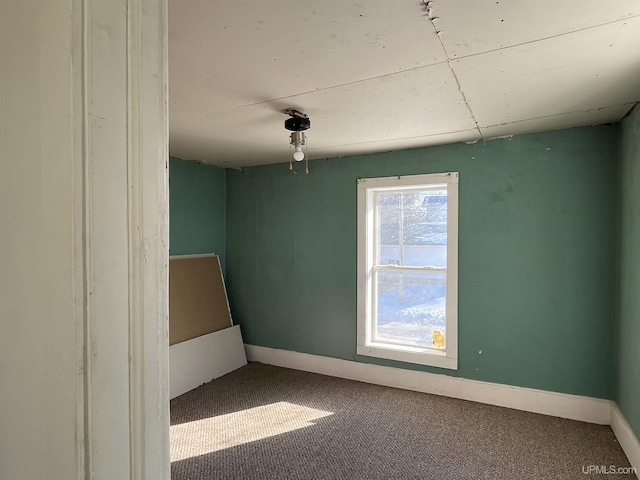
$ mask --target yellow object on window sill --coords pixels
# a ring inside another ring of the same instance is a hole
[[[443,348],[445,343],[445,341],[444,337],[440,331],[438,330],[434,330],[433,333],[433,346],[436,348]]]

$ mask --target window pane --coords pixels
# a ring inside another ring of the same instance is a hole
[[[430,266],[446,267],[447,243],[447,190],[425,190],[419,191],[384,193],[377,193],[376,198],[377,224],[377,249],[376,264],[381,265]]]
[[[377,296],[377,316],[374,333],[374,341],[399,343],[425,347],[442,347],[446,338],[445,325],[445,273],[437,272],[398,272],[378,271],[376,276]]]

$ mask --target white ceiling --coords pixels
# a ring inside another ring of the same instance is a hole
[[[240,167],[289,161],[288,131],[284,129],[285,108],[293,107],[310,115],[307,152],[310,159],[395,150],[454,142],[471,142],[492,137],[619,121],[640,98],[640,0],[435,0],[427,3],[417,0],[169,0],[170,155],[226,167]]]

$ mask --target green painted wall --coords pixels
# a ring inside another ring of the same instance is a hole
[[[227,171],[227,283],[234,320],[241,324],[246,343],[358,361],[447,374],[481,380],[612,399],[615,380],[613,376],[617,224],[616,209],[618,127],[592,127],[520,136],[469,145],[457,144],[390,153],[312,161],[310,174],[291,174],[285,164]],[[459,371],[451,371],[356,356],[356,178],[439,172],[460,171],[459,280]]]
[[[226,256],[225,239],[225,170],[211,166],[186,161],[171,157],[169,161],[170,207],[170,255],[205,253],[214,252],[220,256],[221,262],[224,269]]]
[[[621,410],[638,438],[640,438],[640,108],[636,108],[632,115],[622,122],[621,145],[620,190],[620,233],[619,256],[619,315],[617,347],[617,381],[615,398]]]

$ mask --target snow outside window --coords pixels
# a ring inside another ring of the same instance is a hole
[[[365,179],[358,179],[358,354],[457,370],[457,284],[458,172]]]

